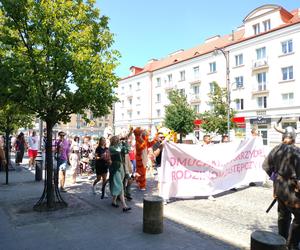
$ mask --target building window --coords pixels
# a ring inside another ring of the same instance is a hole
[[[256,90],[261,91],[266,90],[266,72],[261,72],[263,73],[258,73],[257,76],[258,89]]]
[[[132,88],[132,84],[129,84],[129,89],[131,92]]]
[[[244,99],[236,99],[236,110],[244,110]]]
[[[237,90],[239,88],[243,88],[244,86],[243,80],[243,76],[237,76],[239,77],[235,77],[235,82]]]
[[[185,79],[185,71],[180,71],[180,81],[184,81]]]
[[[210,73],[215,73],[216,71],[216,62],[211,62],[213,63],[209,63]]]
[[[98,125],[100,127],[102,127],[102,123],[100,121]]]
[[[290,67],[286,67],[282,68],[282,79],[283,81],[288,80],[292,80],[293,78],[293,66],[288,66]]]
[[[140,90],[140,82],[137,82],[137,90]]]
[[[240,55],[236,55],[235,58],[235,66],[238,66],[243,65],[243,54],[238,54]]]
[[[140,105],[140,96],[138,96],[137,99],[137,105]]]
[[[161,78],[156,78],[156,86],[159,87],[161,86]]]
[[[194,105],[193,104],[193,108],[196,113],[200,113],[200,105],[198,104]]]
[[[124,100],[121,101],[122,107],[124,107]]]
[[[129,105],[132,105],[132,98],[130,98],[128,99]]]
[[[215,91],[215,86],[214,82],[211,82],[210,84],[209,82],[210,92],[212,95]]]
[[[258,108],[267,108],[267,96],[260,96],[262,97],[257,97],[257,104]]]
[[[130,120],[132,117],[132,112],[130,111],[128,111],[128,116]]]
[[[122,113],[121,116],[122,116],[122,120],[124,120],[124,113]]]
[[[124,86],[122,86],[121,89],[121,93],[124,94]]]
[[[263,48],[256,49],[257,60],[266,58],[266,48],[265,47],[261,47]]]
[[[194,75],[194,79],[197,80],[199,79],[199,66],[197,66],[193,68]]]
[[[137,116],[141,115],[140,114],[140,111],[137,111]]]
[[[158,117],[162,116],[161,115],[161,110],[159,109],[156,110],[157,116]]]
[[[293,41],[291,40],[287,40],[289,41],[285,41],[281,43],[282,51],[283,55],[284,54],[292,53],[293,51]]]
[[[269,31],[271,28],[271,24],[270,20],[265,20],[267,21],[263,21],[264,32]]]
[[[159,103],[161,102],[161,96],[162,95],[158,94],[156,96],[156,102]]]
[[[256,35],[260,34],[260,24],[259,23],[254,25],[253,26],[254,35]]]
[[[108,127],[108,123],[105,123],[105,127]]]
[[[169,74],[168,77],[168,82],[171,83],[172,81],[172,74]]]
[[[294,104],[294,93],[285,93],[283,94],[282,95],[282,101],[284,105],[290,105]]]
[[[193,91],[194,96],[195,95],[199,95],[200,91],[200,86],[199,85],[195,85],[192,87]]]

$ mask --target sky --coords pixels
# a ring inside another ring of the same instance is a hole
[[[121,54],[118,67],[115,73],[120,77],[127,77],[130,73],[129,67],[134,66],[143,67],[149,60],[154,58],[158,59],[166,57],[169,54],[178,50],[192,48],[203,43],[205,39],[217,35],[224,35],[229,34],[235,29],[243,24],[243,20],[250,12],[259,7],[266,4],[277,4],[289,11],[300,8],[300,1],[296,0],[280,0],[276,1],[248,0],[216,0],[212,1],[202,0],[96,0],[96,7],[100,9],[100,14],[110,17],[109,26],[111,31],[114,35],[115,42],[113,48],[118,50]]]

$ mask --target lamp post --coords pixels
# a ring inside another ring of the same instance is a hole
[[[226,62],[226,81],[227,99],[227,133],[229,141],[230,141],[230,101],[231,103],[230,94],[230,76],[229,59],[229,51],[222,48],[215,47],[215,49],[214,54],[217,55],[219,51],[224,55]]]

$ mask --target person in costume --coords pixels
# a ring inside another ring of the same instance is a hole
[[[142,190],[146,190],[146,169],[148,158],[147,154],[148,148],[153,146],[156,142],[157,141],[156,137],[151,141],[149,141],[149,136],[146,130],[144,130],[139,127],[136,127],[133,132],[135,136],[136,146],[136,180],[141,191]]]
[[[282,120],[280,119],[275,127],[278,132],[282,133],[282,143],[273,148],[263,163],[263,168],[274,182],[274,195],[278,203],[278,233],[287,240],[287,246],[289,250],[299,250],[300,236],[300,149],[294,145],[297,133],[293,127],[288,127],[283,129],[278,126]],[[294,217],[292,222],[292,213]]]

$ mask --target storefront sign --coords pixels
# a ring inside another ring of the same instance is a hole
[[[260,125],[271,124],[271,118],[264,118],[261,116],[259,116],[255,119],[250,119],[250,124],[255,124]]]

